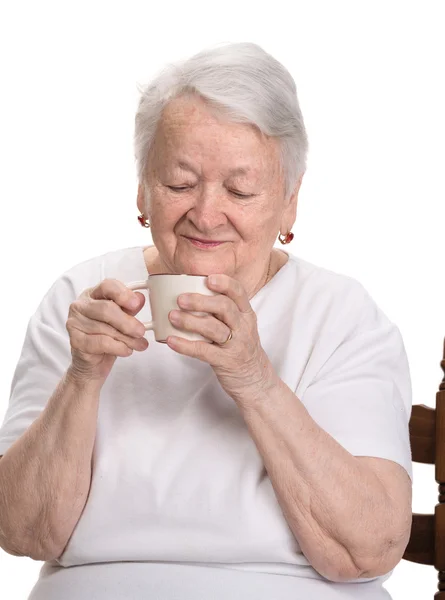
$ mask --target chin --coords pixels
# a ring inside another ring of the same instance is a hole
[[[220,265],[208,264],[204,264],[200,262],[197,262],[184,269],[184,272],[194,275],[208,276],[212,274],[224,274],[224,273],[228,274],[228,270]]]
[[[197,258],[190,258],[186,260],[181,260],[180,263],[182,271],[190,274],[203,275],[207,276],[207,275],[224,273],[229,274],[232,270],[232,268],[221,263],[221,261],[217,261],[213,258],[209,257],[199,257]]]

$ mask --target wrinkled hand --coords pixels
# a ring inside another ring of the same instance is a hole
[[[95,287],[86,289],[70,306],[66,325],[70,338],[72,361],[69,372],[77,380],[96,380],[105,381],[118,357],[127,357],[132,355],[134,350],[143,351],[148,348],[149,342],[144,338],[145,326],[134,316],[141,310],[146,300],[142,293],[129,290],[122,282],[114,279],[105,279]]]
[[[168,336],[167,344],[178,353],[199,359],[211,365],[223,389],[236,401],[242,401],[260,392],[273,376],[274,370],[260,342],[257,326],[257,317],[250,304],[247,293],[240,282],[224,274],[216,274],[214,284],[207,277],[207,286],[218,294],[214,296],[207,296],[197,293],[181,294],[178,298],[179,311],[170,311],[169,318],[172,324],[179,329],[198,333],[213,342],[191,341],[175,336]],[[185,311],[200,311],[210,313],[206,316],[197,316]],[[230,334],[232,329],[232,339],[222,346]]]

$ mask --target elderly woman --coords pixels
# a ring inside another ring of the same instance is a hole
[[[162,70],[142,94],[136,118],[135,144],[139,182],[137,202],[140,223],[151,228],[153,245],[111,252],[71,268],[52,285],[29,323],[0,437],[0,545],[9,554],[45,561],[30,600],[142,599],[165,600],[379,599],[390,597],[382,584],[401,559],[410,535],[412,468],[408,425],[411,407],[410,371],[401,334],[357,280],[315,265],[273,246],[277,235],[283,244],[290,243],[306,161],[307,139],[292,77],[278,61],[253,43],[223,44]],[[207,275],[206,284],[216,295],[180,294],[177,309],[169,313],[170,322],[180,331],[199,333],[210,341],[190,341],[178,335],[169,337],[166,344],[146,341],[143,322],[152,316],[145,293],[131,291],[126,283],[161,273]]]

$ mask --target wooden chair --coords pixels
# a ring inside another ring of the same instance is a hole
[[[435,514],[419,514],[413,513],[410,539],[402,559],[413,562],[428,565],[433,565],[438,572],[438,592],[434,595],[435,600],[445,600],[445,341],[441,366],[444,373],[444,377],[439,386],[439,390],[436,395],[436,409],[422,405],[413,405],[409,426],[413,462],[431,464],[435,465],[435,479],[439,486],[439,502],[435,507]]]

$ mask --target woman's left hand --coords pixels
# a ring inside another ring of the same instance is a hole
[[[223,389],[238,403],[253,398],[270,383],[274,374],[273,367],[261,345],[257,327],[257,317],[250,304],[246,291],[240,282],[224,274],[215,274],[215,283],[207,279],[208,288],[218,293],[214,296],[208,296],[196,293],[182,294],[178,297],[178,304],[182,310],[169,312],[169,318],[172,324],[179,329],[198,333],[215,343],[200,341],[191,341],[175,336],[168,336],[167,344],[174,350],[181,354],[197,358],[211,365]],[[193,315],[185,311],[199,311],[211,313],[205,317]],[[232,329],[232,338],[224,345],[230,333]]]

